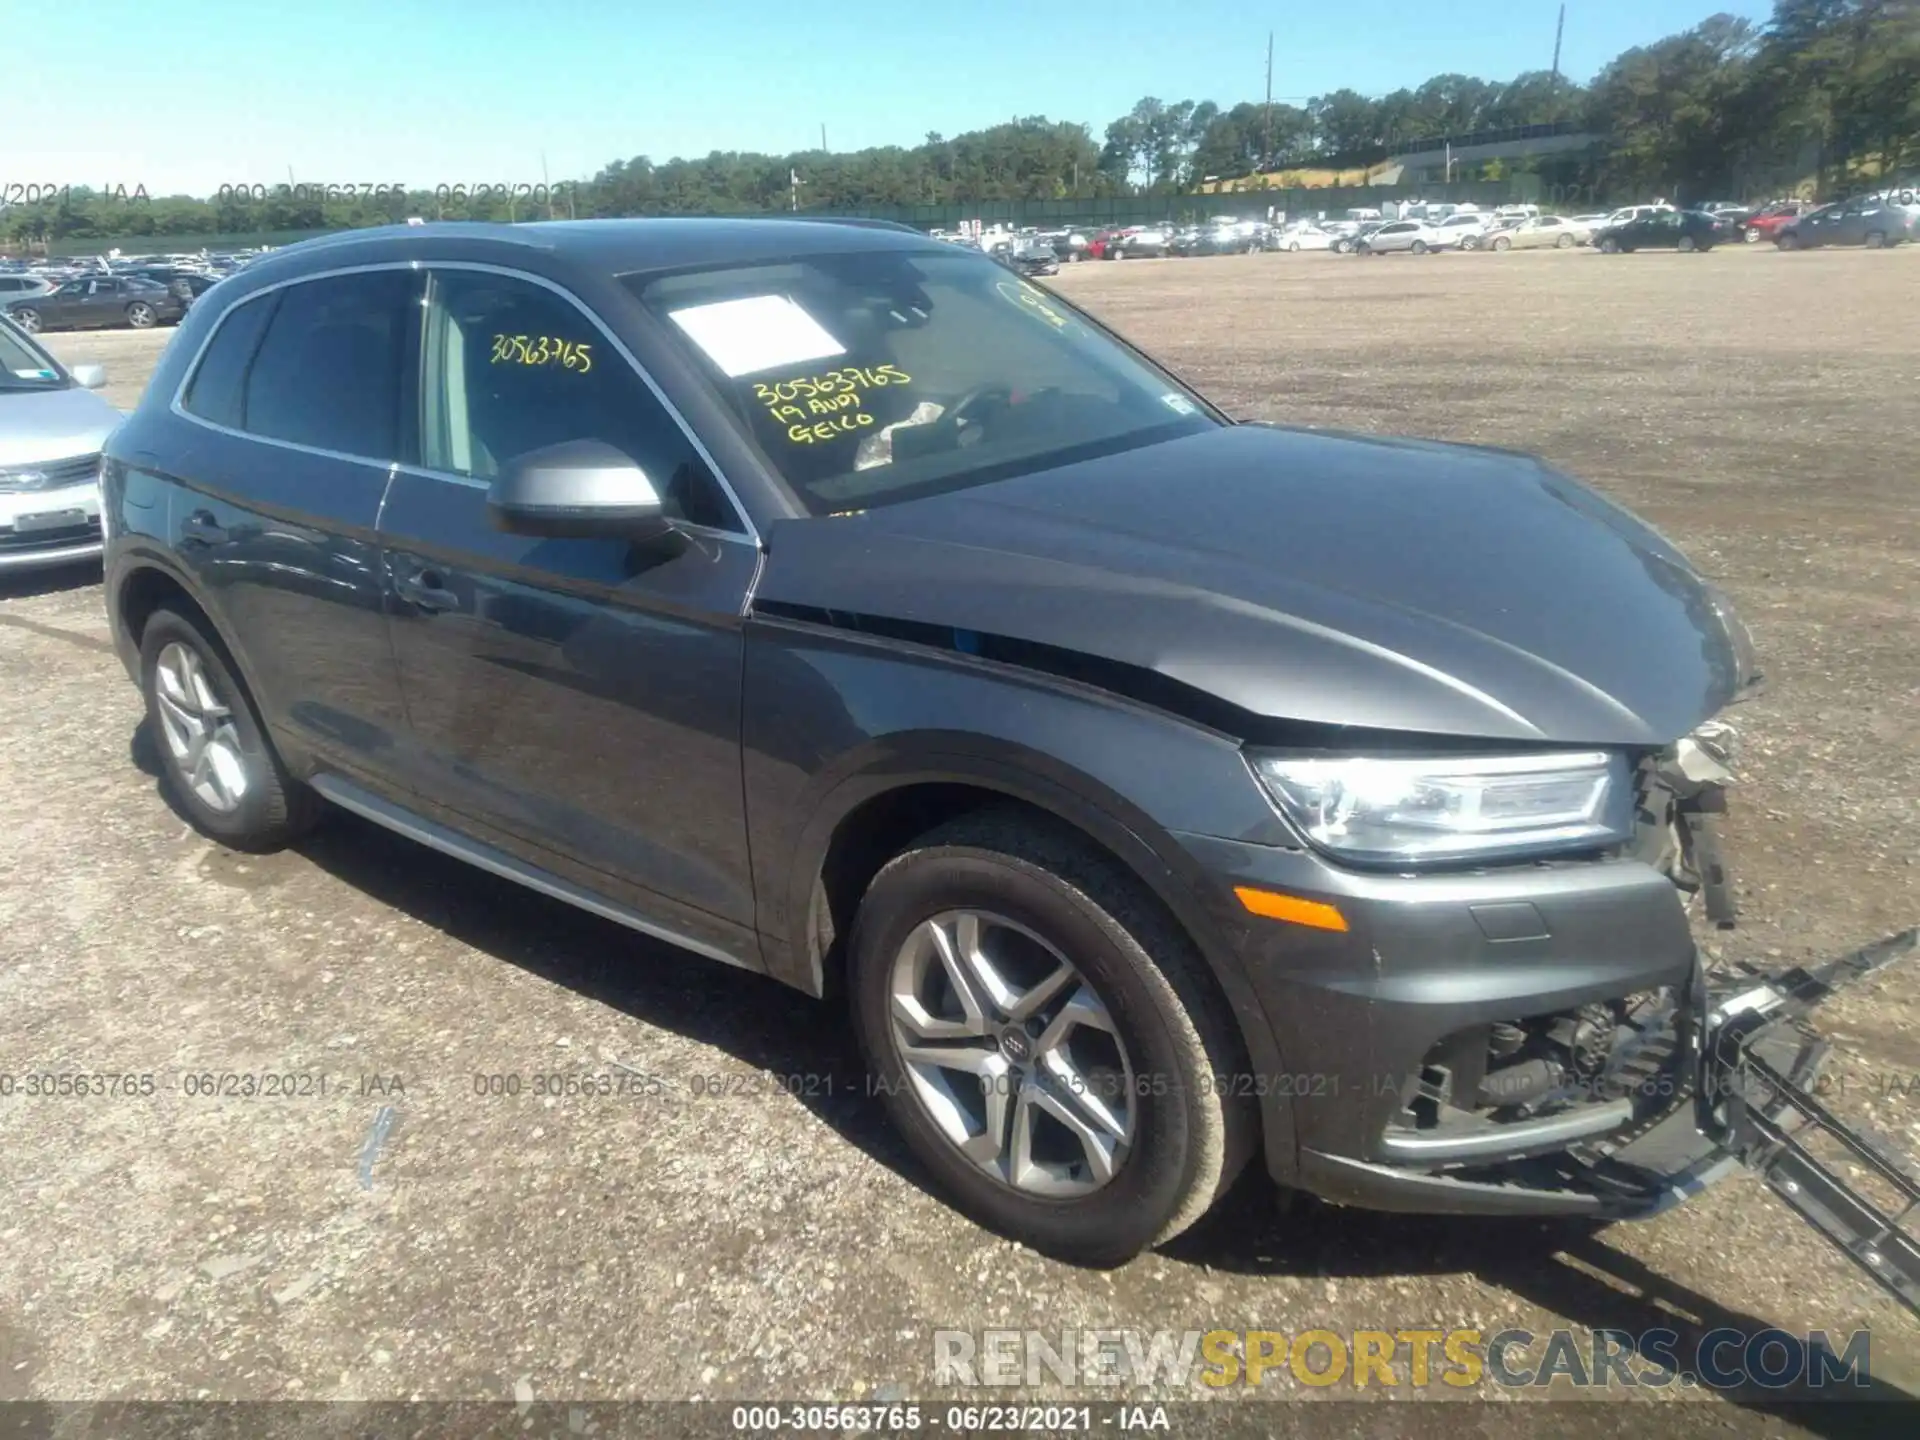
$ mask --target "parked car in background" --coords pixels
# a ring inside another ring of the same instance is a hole
[[[1786,224],[1775,233],[1775,244],[1782,250],[1810,249],[1836,245],[1861,245],[1871,249],[1895,246],[1915,238],[1916,211],[1889,201],[1884,195],[1866,195],[1824,206]]]
[[[97,481],[100,451],[123,416],[95,392],[105,383],[105,371],[95,364],[67,369],[29,335],[0,318],[0,572],[67,564],[99,555],[102,544]]]
[[[1025,276],[1050,276],[1059,274],[1060,260],[1051,244],[1037,236],[1019,238],[995,252],[995,258],[1008,267]]]
[[[189,305],[218,281],[219,277],[201,270],[161,266],[144,266],[123,273],[163,285],[181,301]]]
[[[1419,221],[1402,220],[1386,223],[1355,241],[1355,249],[1360,253],[1376,255],[1391,253],[1408,253],[1420,255],[1458,245],[1461,231],[1458,227],[1451,231]]]
[[[1567,217],[1570,223],[1585,230],[1588,238],[1580,243],[1591,243],[1592,236],[1608,224],[1608,214],[1594,212]]]
[[[1704,252],[1720,241],[1720,229],[1714,218],[1699,212],[1646,208],[1639,217],[1620,224],[1611,225],[1597,233],[1593,243],[1604,253],[1623,253],[1646,249],[1674,249],[1684,252]]]
[[[51,292],[55,287],[55,282],[42,275],[22,273],[0,274],[0,313],[15,303],[39,298]]]
[[[1481,241],[1497,227],[1496,217],[1491,212],[1470,211],[1454,213],[1437,223],[1428,225],[1445,241],[1443,245],[1430,245],[1430,248],[1457,248],[1469,250],[1477,248]]]
[[[1522,221],[1518,224],[1495,232],[1483,240],[1483,248],[1499,251],[1512,249],[1553,248],[1567,249],[1587,242],[1592,234],[1588,228],[1572,219],[1555,215],[1542,215]]]
[[[1168,229],[1156,226],[1147,226],[1129,230],[1107,248],[1107,258],[1112,259],[1161,257],[1170,253],[1171,233]]]
[[[1386,222],[1376,221],[1358,225],[1350,231],[1334,230],[1332,241],[1329,248],[1335,253],[1358,253],[1365,241],[1382,228]]]
[[[1744,236],[1745,243],[1776,239],[1782,229],[1815,207],[1798,200],[1781,202],[1761,208],[1748,216]]]
[[[1330,250],[1338,239],[1344,238],[1311,222],[1299,222],[1285,227],[1276,233],[1271,248],[1289,252]]]
[[[1126,232],[1118,228],[1098,231],[1088,243],[1085,249],[1085,259],[1110,259],[1114,257],[1109,253],[1111,249]]]
[[[7,313],[21,329],[31,334],[46,330],[94,329],[127,326],[140,330],[178,321],[186,312],[189,304],[160,283],[132,276],[95,276],[68,281],[49,293],[27,302],[7,304]]]

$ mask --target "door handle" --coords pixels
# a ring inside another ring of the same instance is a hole
[[[225,543],[230,537],[229,531],[217,521],[212,513],[202,510],[191,513],[182,523],[183,538],[199,541],[208,544]]]
[[[444,575],[436,569],[427,566],[395,581],[395,591],[402,599],[421,610],[439,612],[458,607],[459,601],[455,593],[446,587]]]

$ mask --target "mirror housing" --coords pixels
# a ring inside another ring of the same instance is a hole
[[[84,364],[71,367],[69,373],[77,385],[88,390],[99,390],[105,386],[107,379],[107,373],[104,367],[98,364]]]
[[[564,442],[524,453],[509,460],[488,490],[488,512],[497,528],[514,533],[551,537],[606,537],[645,541],[663,535],[672,527],[661,498],[648,477],[630,457],[602,441],[584,440]]]

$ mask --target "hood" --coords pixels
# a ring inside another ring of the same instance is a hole
[[[776,522],[755,599],[1013,637],[1151,670],[1260,717],[1400,731],[1581,744],[1665,745],[1720,709],[1738,688],[1739,659],[1710,591],[1659,533],[1585,486],[1521,454],[1467,447],[1242,425],[856,515]]]
[[[95,392],[75,386],[57,390],[0,390],[0,466],[10,467],[97,454],[124,416]]]

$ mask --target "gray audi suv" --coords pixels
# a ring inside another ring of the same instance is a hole
[[[1687,907],[1728,908],[1717,837],[1733,741],[1722,712],[1757,680],[1747,635],[1724,598],[1659,534],[1591,489],[1520,453],[1239,423],[1081,311],[982,255],[881,223],[672,219],[370,230],[286,247],[219,285],[191,309],[105,464],[108,618],[181,807],[208,836],[243,850],[290,845],[335,806],[681,949],[846,1005],[882,1103],[928,1171],[969,1214],[1050,1254],[1113,1264],[1190,1226],[1254,1157],[1276,1181],[1342,1202],[1397,1210],[1622,1216],[1657,1210],[1721,1166],[1687,1104],[1703,988]]]

